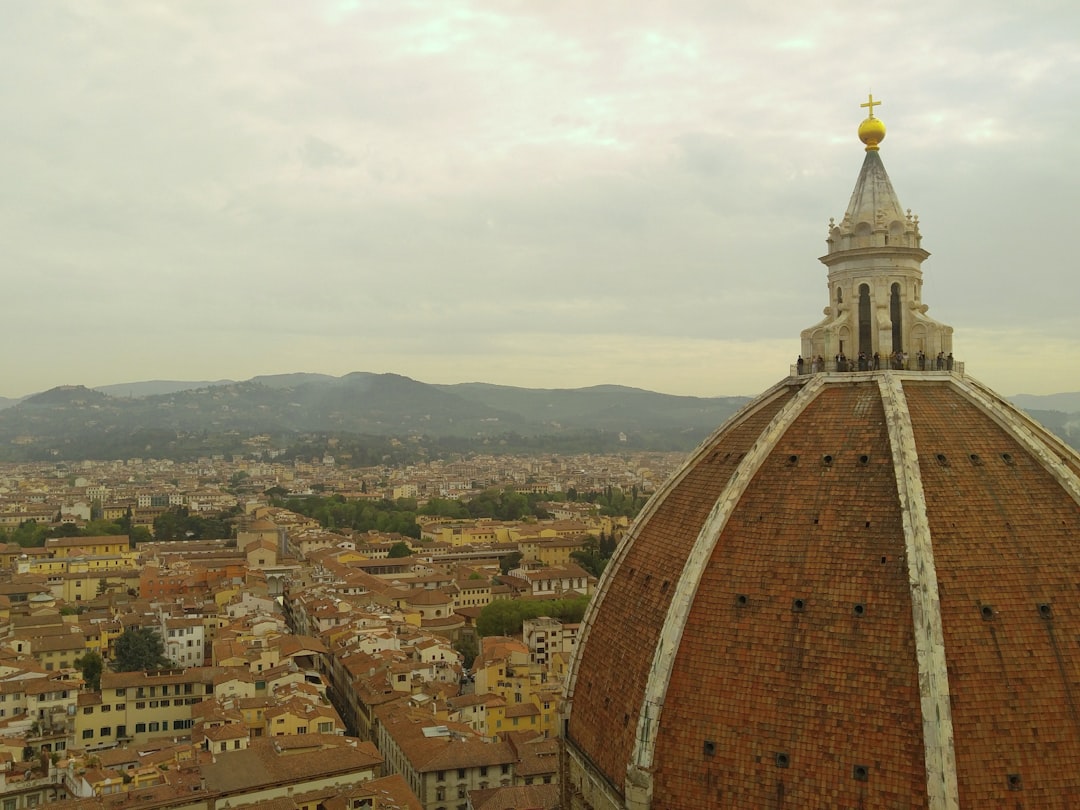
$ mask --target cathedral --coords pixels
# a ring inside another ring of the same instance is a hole
[[[953,355],[953,329],[929,317],[922,296],[923,247],[918,218],[901,207],[879,153],[885,131],[871,96],[859,133],[866,155],[845,213],[829,224],[826,255],[828,298],[823,320],[802,332],[800,362],[702,443],[647,505],[613,556],[585,617],[568,679],[563,734],[563,810],[703,810],[715,808],[1064,808],[1080,804],[1080,689],[1080,455],[980,382]]]

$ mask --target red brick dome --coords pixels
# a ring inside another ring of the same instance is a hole
[[[659,808],[856,808],[1064,807],[1080,802],[1080,460],[1072,449],[963,372],[872,371],[792,376],[763,394],[704,442],[649,504],[612,559],[585,619],[568,686],[566,807]]]

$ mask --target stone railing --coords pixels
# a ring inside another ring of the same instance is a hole
[[[861,363],[857,358],[839,362],[834,358],[815,363],[810,361],[804,362],[801,372],[797,364],[792,364],[789,369],[790,376],[806,376],[817,373],[869,373],[877,371],[900,371],[935,375],[954,374],[962,377],[965,373],[964,363],[956,360],[944,360],[939,369],[935,358],[927,357],[921,365],[917,357],[907,357],[902,364],[882,358],[879,362],[880,367],[875,368],[873,359],[869,359]]]

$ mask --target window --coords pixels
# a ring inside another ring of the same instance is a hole
[[[146,707],[146,702],[144,701],[138,701],[135,705],[136,710],[137,709],[145,709]]]
[[[99,737],[108,737],[112,735],[112,727],[101,727],[99,731]]]
[[[465,785],[459,785],[457,789],[457,796],[460,800],[460,798],[466,798],[467,788]]]
[[[160,731],[160,722],[154,721],[149,723],[149,732],[155,732]]]
[[[464,779],[466,776],[466,770],[463,768],[459,768],[457,772],[459,780],[460,779]]]
[[[135,727],[136,733],[145,733],[147,729],[146,723],[137,723]]]
[[[124,704],[115,704],[113,708],[117,711],[122,711],[124,707]]]
[[[94,733],[92,729],[85,729],[82,733],[82,739],[92,739]]]
[[[446,797],[446,788],[441,786],[436,788],[436,801],[444,801]]]
[[[107,704],[105,704],[101,706],[101,711],[104,712],[110,712],[112,707]]]
[[[445,779],[445,771],[439,770],[441,771],[437,771],[436,777],[438,782],[439,781],[444,781]]]
[[[4,799],[2,806],[3,810],[16,810],[17,803],[17,799]]]
[[[488,768],[487,766],[481,766],[480,769],[480,775],[483,776],[487,776]]]
[[[309,731],[308,730],[306,726],[299,726],[297,730],[298,735],[299,734],[305,734]]]
[[[505,775],[510,773],[510,768],[509,764],[503,764],[501,767],[501,773]]]
[[[162,707],[166,707],[170,706],[170,700],[166,699],[160,700],[160,704]]]
[[[94,709],[92,706],[86,706],[88,707],[84,707],[83,712],[84,715],[89,715],[93,713]]]
[[[332,733],[333,729],[333,723],[328,721],[329,722],[320,722],[318,725],[318,732],[326,734]]]

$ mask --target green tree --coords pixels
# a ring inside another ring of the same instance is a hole
[[[466,670],[471,668],[473,663],[479,652],[479,645],[475,636],[471,635],[467,635],[461,637],[458,641],[453,643],[453,648],[463,656],[463,666]]]
[[[101,655],[95,651],[89,651],[74,660],[74,665],[82,674],[84,680],[91,691],[99,691],[101,675],[104,669],[104,661]]]
[[[411,556],[413,552],[406,542],[400,541],[393,544],[388,553],[388,557],[393,558],[401,558]]]
[[[581,596],[576,598],[550,601],[498,600],[489,604],[482,609],[476,623],[477,631],[481,636],[502,635],[515,635],[521,632],[524,619],[548,616],[569,623],[576,623],[581,621],[589,601],[588,597]]]
[[[593,576],[599,578],[607,564],[607,560],[602,558],[596,550],[577,550],[570,553],[570,557]]]
[[[40,525],[34,520],[29,520],[21,523],[10,535],[10,541],[24,547],[39,547],[43,546],[47,533],[46,527]]]
[[[517,567],[523,557],[522,552],[516,551],[501,557],[499,564],[501,572],[504,574],[508,574],[510,570]]]
[[[114,642],[114,657],[111,668],[117,672],[142,671],[170,666],[170,661],[166,658],[163,641],[155,629],[148,627],[128,628]]]
[[[130,538],[136,544],[145,542],[149,542],[153,540],[153,537],[149,529],[144,526],[134,526],[131,531]]]

